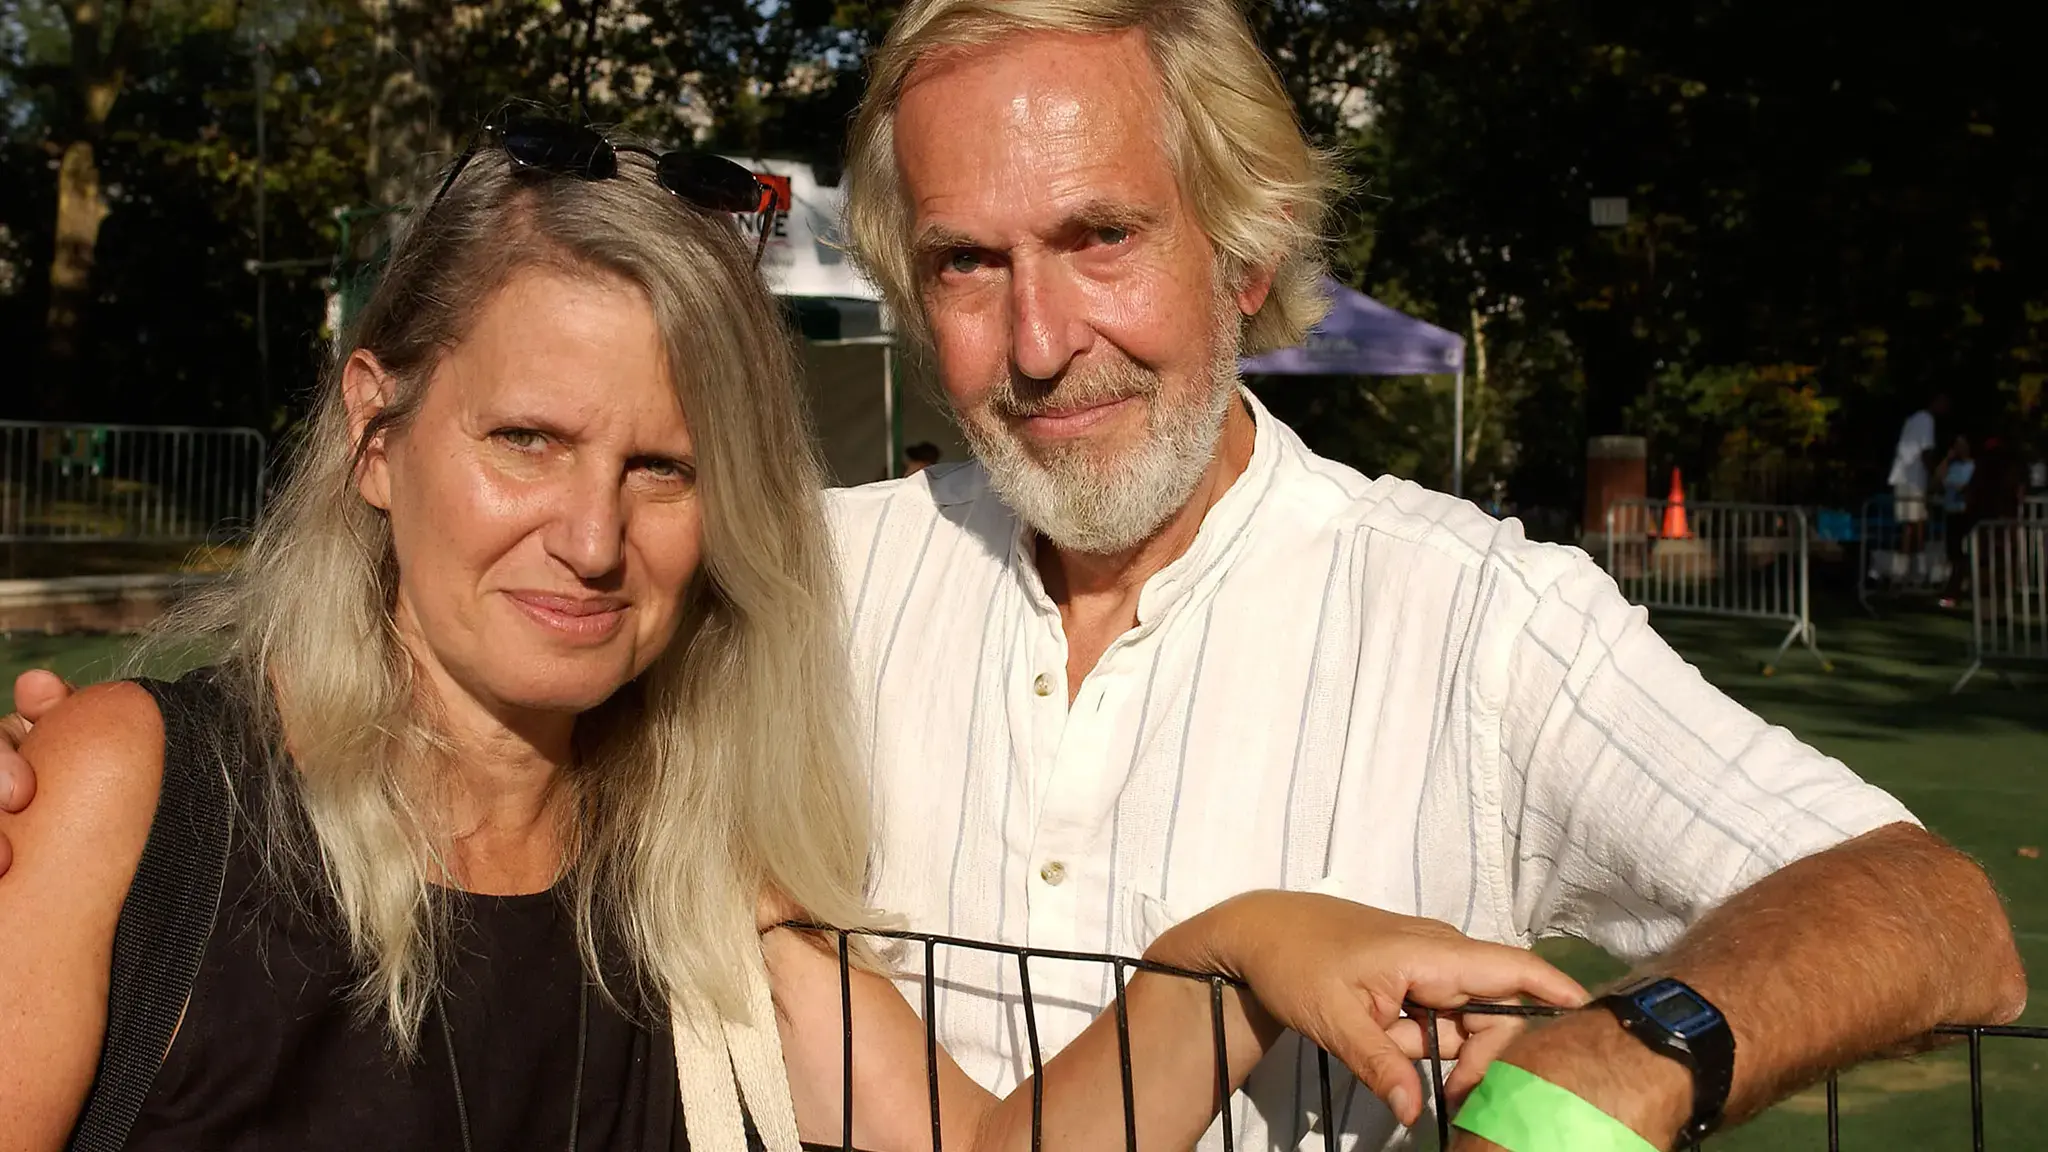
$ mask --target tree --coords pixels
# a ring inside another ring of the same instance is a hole
[[[1378,28],[1387,65],[1368,79],[1371,122],[1349,138],[1372,194],[1343,248],[1362,284],[1450,327],[1469,315],[1522,333],[1522,349],[1567,353],[1508,436],[1520,442],[1551,438],[1560,425],[1651,434],[1653,452],[1669,458],[1735,450],[1807,460],[1820,488],[1801,495],[1852,501],[1877,484],[1898,420],[1938,385],[1956,395],[1959,424],[1982,431],[2008,426],[2040,392],[2048,355],[2039,321],[2048,292],[2048,221],[2039,210],[2046,132],[2017,11],[1966,2],[1898,18],[1841,19],[1830,9],[1747,0],[1702,0],[1682,5],[1619,5],[1586,0],[1384,0],[1346,18]],[[1576,491],[1576,452],[1518,452],[1511,468],[1513,487],[1556,500]],[[1775,420],[1773,404],[1725,402],[1738,381],[1809,396],[1793,406],[1822,424]],[[1586,211],[1592,195],[1629,197],[1627,227],[1594,229]],[[1493,375],[1539,380],[1501,346],[1488,358]],[[1680,432],[1679,412],[1726,426]]]
[[[98,155],[110,114],[129,83],[130,68],[143,44],[152,0],[57,0],[69,33],[68,82],[61,87],[65,111],[63,135],[52,143],[61,154],[58,171],[54,256],[50,264],[46,356],[60,368],[74,363],[91,298],[94,264],[101,227],[108,213]]]
[[[320,363],[328,333],[323,278],[341,239],[336,211],[404,204],[420,193],[487,113],[509,98],[525,99],[662,142],[837,163],[845,121],[860,91],[862,53],[886,25],[889,9],[806,0],[475,0],[62,0],[66,10],[55,0],[0,2],[0,340],[11,346],[65,346],[70,360],[19,366],[28,386],[0,389],[0,416],[246,423],[281,430]],[[57,212],[58,159],[80,135],[75,64],[110,75],[119,61],[120,93],[90,139],[98,212]],[[357,258],[373,253],[391,216],[349,219]],[[73,18],[130,23],[124,40],[109,27],[75,53]],[[92,222],[91,245],[63,247],[92,261],[59,263],[59,233],[75,234],[74,220]],[[265,408],[256,351],[267,334],[279,404]],[[279,266],[265,272],[268,306],[260,321],[249,263],[261,253]],[[261,107],[267,136],[259,164],[256,119]],[[89,312],[99,340],[78,339]],[[265,205],[262,243],[257,234],[259,188]]]

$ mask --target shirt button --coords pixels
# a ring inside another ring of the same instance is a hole
[[[1066,867],[1063,862],[1053,861],[1044,865],[1039,872],[1040,878],[1047,884],[1051,886],[1057,886],[1063,883],[1066,873]]]
[[[1047,674],[1041,673],[1036,676],[1033,682],[1033,687],[1036,694],[1041,697],[1049,696],[1052,691],[1052,681]]]

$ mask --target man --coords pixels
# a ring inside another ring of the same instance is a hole
[[[1576,933],[1689,986],[1726,1015],[1735,1040],[1727,1114],[1738,1121],[1835,1064],[1919,1040],[1939,1019],[2010,1020],[2026,990],[1998,898],[1976,866],[1919,829],[1896,802],[1704,685],[1580,552],[1539,545],[1452,498],[1319,460],[1236,383],[1237,356],[1297,341],[1319,314],[1317,246],[1332,182],[1231,0],[933,0],[907,5],[878,54],[850,154],[849,224],[855,249],[928,353],[979,460],[835,497],[858,688],[868,709],[880,843],[875,900],[919,929],[1058,949],[1135,954],[1171,922],[1237,891],[1278,886],[1326,891],[1511,943]],[[1666,1148],[1696,1110],[1693,1073],[1638,1041],[1603,1009],[1530,1031],[1503,1058],[1565,1088]],[[936,1028],[969,1073],[999,1089],[1028,1071],[1029,1035],[1014,962],[943,949]],[[1239,1148],[1292,1148],[1322,1126],[1374,1148],[1399,1137],[1388,1111],[1348,1081],[1322,1117],[1310,1054],[1283,1046],[1232,1110]],[[1090,964],[1033,965],[1036,1038],[1052,1052],[1113,997],[1108,973]]]
[[[1900,529],[1899,551],[1906,558],[1907,579],[1917,579],[1925,576],[1922,559],[1928,515],[1928,454],[1936,447],[1936,421],[1947,414],[1949,401],[1945,393],[1936,392],[1926,407],[1911,414],[1903,424],[1895,448],[1894,460],[1888,478],[1894,497],[1894,518]]]

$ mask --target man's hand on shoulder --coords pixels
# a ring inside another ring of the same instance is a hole
[[[152,826],[162,779],[163,726],[154,701],[143,687],[123,682],[90,687],[35,723],[17,750],[39,775],[36,801],[17,814],[0,814],[0,834],[9,837],[20,859],[0,881],[0,1134],[0,1147],[60,1148],[89,1089],[105,1029],[112,945],[119,914]]]
[[[36,780],[33,768],[21,752],[30,730],[73,694],[73,687],[48,670],[33,670],[20,674],[14,685],[14,713],[0,719],[0,813],[21,813],[35,797]],[[0,876],[4,876],[12,862],[12,848],[4,828],[0,826]]]
[[[110,682],[73,693],[65,687],[59,706],[39,710],[35,720],[23,729],[18,744],[8,743],[5,753],[34,794],[32,803],[17,804],[14,812],[0,812],[0,833],[21,856],[0,880],[0,893],[13,893],[19,884],[50,875],[51,867],[29,855],[37,849],[91,843],[98,855],[113,860],[122,854],[108,838],[131,839],[137,856],[153,819],[161,778],[164,727],[154,701],[143,687],[129,682]],[[119,871],[123,891],[135,862],[131,858]]]

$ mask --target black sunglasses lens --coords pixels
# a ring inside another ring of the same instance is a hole
[[[689,152],[671,152],[661,156],[657,162],[657,178],[668,190],[707,210],[734,213],[749,213],[763,210],[769,193],[745,167],[715,155]]]
[[[525,118],[511,121],[502,130],[503,147],[518,164],[551,172],[576,174],[586,179],[607,179],[616,174],[617,162],[615,151],[602,135],[591,128],[560,120]]]

